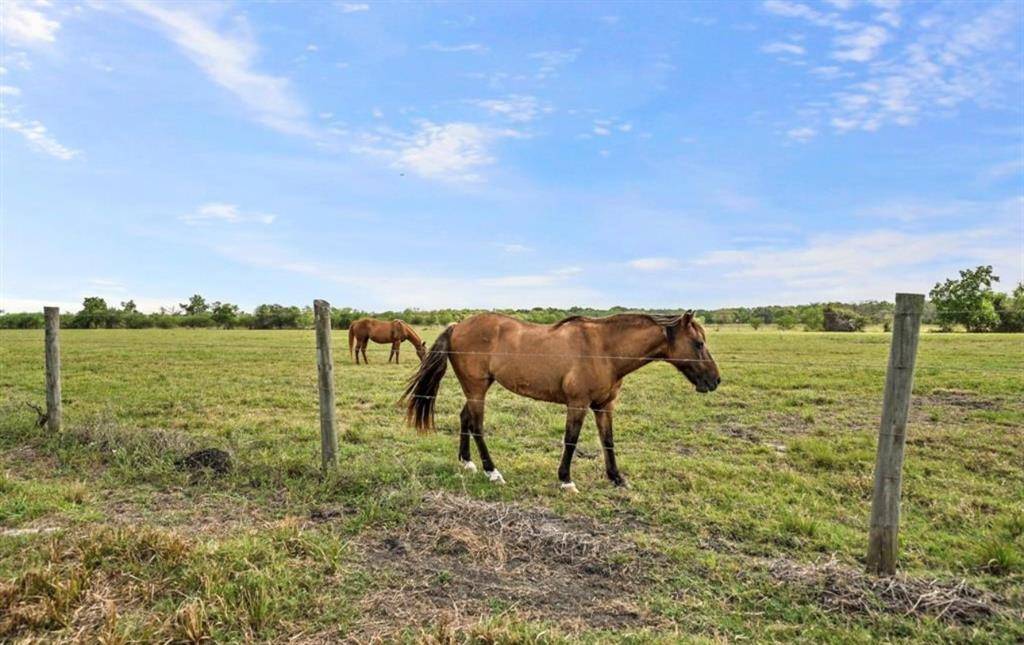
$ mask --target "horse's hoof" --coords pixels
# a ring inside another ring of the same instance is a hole
[[[486,473],[490,481],[490,482],[503,485],[506,483],[501,473],[496,469]]]
[[[618,488],[629,489],[630,486],[626,479],[625,479],[620,476],[611,480],[613,485]]]
[[[564,482],[560,484],[560,488],[564,493],[578,494],[579,492],[577,486],[572,482]]]
[[[470,461],[462,461],[461,464],[462,468],[472,473],[477,473],[477,468],[474,462]]]

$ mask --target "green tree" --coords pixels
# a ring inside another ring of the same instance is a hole
[[[996,331],[1005,332],[1024,332],[1024,282],[1020,282],[1015,288],[1012,294],[994,293],[993,305],[1000,320]]]
[[[130,314],[137,313],[138,311],[136,304],[133,300],[130,300],[121,302],[121,309],[123,313]]]
[[[205,298],[198,294],[195,294],[190,298],[188,303],[180,303],[180,307],[184,310],[187,315],[195,315],[209,312],[209,305],[206,303]]]
[[[970,332],[979,332],[990,331],[996,328],[1000,321],[994,305],[994,293],[991,285],[1000,279],[993,274],[992,265],[984,265],[975,268],[960,270],[960,280],[948,279],[943,283],[937,283],[928,295],[936,308],[936,320],[944,331],[949,331],[957,324],[962,325]]]
[[[791,310],[786,310],[775,318],[775,323],[780,330],[787,330],[791,329],[796,325],[797,321],[796,315]]]
[[[211,319],[219,326],[229,329],[237,325],[240,312],[240,308],[236,305],[230,303],[215,301],[211,306]]]

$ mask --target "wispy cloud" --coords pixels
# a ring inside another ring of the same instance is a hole
[[[23,137],[31,147],[41,152],[63,161],[68,161],[80,155],[80,151],[69,147],[62,144],[53,137],[42,123],[36,120],[28,120],[19,118],[4,107],[0,112],[0,128],[10,130],[17,133]]]
[[[481,99],[472,101],[472,103],[496,115],[506,118],[511,121],[524,123],[532,121],[543,113],[549,113],[554,110],[550,106],[542,105],[535,96],[513,94],[501,99]]]
[[[805,143],[811,140],[818,134],[815,129],[808,127],[802,127],[800,128],[794,128],[787,131],[787,136],[793,140],[801,143]]]
[[[449,182],[476,182],[481,180],[480,170],[496,161],[491,149],[493,142],[503,138],[521,138],[522,134],[514,130],[492,128],[474,123],[462,122],[438,124],[428,121],[420,121],[416,132],[409,135],[386,130],[379,134],[364,135],[364,143],[353,147],[354,151],[387,159],[393,167],[410,171],[422,177]]]
[[[843,61],[866,62],[871,60],[877,56],[881,48],[889,39],[889,33],[885,28],[875,25],[869,25],[854,33],[840,35],[835,38],[836,49],[831,56],[837,60]]]
[[[341,2],[337,5],[343,13],[352,13],[370,11],[370,5],[366,3]]]
[[[766,53],[773,54],[785,54],[801,56],[805,54],[806,51],[804,47],[796,44],[785,42],[771,42],[762,46],[761,50]]]
[[[189,225],[195,225],[217,223],[237,224],[248,223],[270,224],[276,219],[275,215],[256,212],[241,212],[239,205],[220,202],[212,202],[202,205],[194,212],[182,215],[179,219]]]
[[[205,14],[190,11],[186,5],[163,5],[141,0],[131,0],[128,5],[149,19],[216,83],[236,96],[259,123],[284,133],[314,138],[316,134],[308,122],[306,109],[300,100],[294,96],[288,79],[259,72],[255,67],[259,48],[248,30],[240,28],[230,32],[220,30]]]
[[[832,128],[835,132],[874,131],[886,126],[911,126],[925,119],[947,116],[962,104],[971,103],[984,107],[1005,100],[1004,89],[1020,83],[1019,47],[1011,35],[1020,25],[1021,7],[1015,3],[962,5],[975,10],[973,18],[965,19],[962,12],[951,12],[939,6],[901,32],[902,42],[896,40],[895,33],[884,25],[852,21],[786,0],[769,0],[762,5],[770,13],[790,18],[799,18],[836,32],[829,57],[846,65],[821,65],[809,68],[809,72],[822,81],[834,81],[838,86],[823,100],[819,97],[810,98],[799,110],[802,126],[792,130]],[[899,23],[898,2],[876,0],[869,4],[883,11],[874,18],[889,27]],[[1016,56],[1008,55],[1009,48],[1015,50]]]
[[[453,45],[446,45],[436,42],[432,42],[422,47],[426,50],[450,53],[468,52],[473,53],[486,53],[490,50],[487,46],[479,43],[468,43]]]
[[[506,254],[520,254],[533,251],[532,248],[521,244],[513,243],[499,243],[498,245]]]
[[[560,68],[576,61],[582,50],[578,48],[563,50],[553,50],[530,53],[529,57],[540,62],[540,66],[535,74],[536,80],[543,80],[557,75]]]
[[[1,30],[4,41],[12,45],[29,46],[51,43],[55,41],[57,32],[60,28],[60,23],[44,11],[50,6],[48,2],[27,2],[23,0],[4,0],[0,5],[0,18]]]
[[[563,282],[583,272],[580,267],[565,267],[540,274],[514,275],[491,278],[483,278],[478,281],[480,285],[491,287],[503,287],[526,288],[550,286]]]
[[[679,267],[679,263],[676,259],[664,257],[649,257],[645,258],[638,258],[630,261],[626,264],[631,268],[639,271],[652,272],[671,270]]]
[[[1012,243],[1000,248],[1000,240],[1006,233],[998,228],[972,228],[953,232],[912,233],[884,229],[847,235],[830,234],[813,236],[803,246],[785,249],[725,250],[709,253],[693,262],[695,266],[721,268],[720,276],[727,281],[773,284],[775,300],[850,299],[889,297],[894,290],[911,288],[926,290],[943,271],[968,263],[998,263],[1012,256]]]

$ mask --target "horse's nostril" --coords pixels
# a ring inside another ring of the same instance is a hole
[[[716,385],[721,383],[721,377],[717,377],[716,380]]]

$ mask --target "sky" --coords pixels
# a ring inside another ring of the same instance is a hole
[[[146,312],[181,302],[193,293],[251,308],[259,303],[309,304],[316,298],[359,309],[562,306],[701,307],[890,299],[896,291],[924,292],[962,268],[993,264],[1005,291],[1024,278],[1024,5],[1016,2],[931,3],[867,0],[653,3],[377,3],[347,2],[189,3],[3,0],[0,72],[0,309],[30,312],[50,303],[77,311],[84,296],[103,296],[112,306],[131,298]]]

